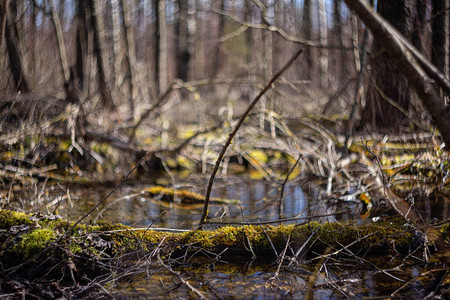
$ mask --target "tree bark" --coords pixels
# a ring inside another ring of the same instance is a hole
[[[18,29],[14,27],[14,20],[11,19],[9,10],[7,9],[5,19],[6,20],[5,33],[6,43],[9,60],[10,69],[13,76],[16,90],[22,92],[30,92],[31,90],[29,83],[28,77],[25,70],[26,63],[24,61],[24,57],[16,30]]]
[[[166,0],[159,0],[159,5],[158,9],[159,15],[159,32],[160,30],[159,36],[160,40],[159,44],[160,48],[160,59],[159,66],[160,64],[159,73],[159,78],[160,84],[159,82],[160,91],[164,91],[167,89],[168,73],[168,54],[167,39],[168,33],[166,15]]]
[[[445,32],[445,11],[446,5],[445,0],[432,0],[432,14],[433,18],[432,27],[432,62],[441,72],[445,72],[445,58],[446,52],[445,45],[446,41]]]
[[[153,76],[156,95],[158,98],[161,92],[159,76],[160,74],[160,56],[161,52],[160,51],[161,46],[160,43],[161,42],[160,35],[160,18],[159,2],[162,0],[153,0],[152,3],[152,10],[155,16],[155,27],[154,36],[155,40],[153,70]]]
[[[303,18],[301,28],[301,32],[303,36],[307,41],[312,39],[311,5],[311,0],[304,0],[303,9]],[[314,75],[314,71],[315,67],[314,68],[313,49],[310,47],[306,47],[305,52],[305,56],[307,63],[306,68],[307,78],[312,79]]]
[[[217,76],[222,66],[223,62],[223,53],[221,47],[222,42],[221,44],[220,38],[223,37],[224,33],[224,27],[225,19],[224,15],[221,14],[217,14],[217,33],[216,40],[217,40],[214,46],[214,54],[213,61],[212,70],[210,78],[218,77]],[[222,11],[226,10],[225,9],[225,0],[220,0],[218,3],[218,8]]]
[[[333,20],[334,18],[333,27],[333,32],[335,36],[334,42],[338,44],[341,49],[337,52],[339,53],[336,58],[335,67],[335,73],[342,78],[345,76],[346,70],[345,51],[344,49],[342,27],[343,26],[342,21],[342,9],[341,11],[342,0],[334,0],[333,13]]]
[[[9,0],[5,0],[3,4],[0,3],[1,13],[0,32],[0,50],[2,47],[3,41],[5,32],[6,24],[7,13],[9,9]],[[0,66],[2,63],[2,59],[0,56]]]
[[[404,113],[396,108],[383,97],[384,95],[393,101],[404,111],[408,111],[410,95],[408,83],[406,79],[399,71],[388,52],[382,50],[387,49],[384,44],[375,37],[372,52],[373,53],[372,62],[373,67],[372,72],[374,83],[370,84],[367,93],[367,103],[362,113],[361,126],[367,125],[368,127],[384,130],[391,130],[403,125],[407,125],[409,119]],[[409,0],[394,1],[386,0],[379,0],[377,8],[378,13],[394,26],[400,33],[404,35],[410,32],[412,27],[411,16],[412,11]]]
[[[119,0],[120,10],[122,17],[123,24],[122,31],[123,37],[125,44],[125,62],[127,66],[127,71],[126,76],[128,84],[128,90],[130,114],[133,118],[134,116],[134,69],[133,67],[135,63],[135,47],[134,40],[133,36],[131,32],[132,31],[130,19],[130,14],[128,6],[127,0]]]
[[[348,7],[356,13],[371,30],[375,38],[379,40],[386,48],[390,49],[389,54],[400,70],[405,76],[418,95],[424,105],[428,111],[439,130],[445,144],[446,149],[450,151],[450,117],[449,119],[450,112],[449,107],[446,107],[444,101],[440,97],[435,88],[432,81],[420,66],[411,52],[400,38],[400,34],[365,2],[361,0],[344,0]]]
[[[91,18],[92,25],[93,31],[93,39],[94,53],[96,57],[97,63],[97,69],[98,73],[97,76],[100,91],[101,95],[102,105],[110,110],[114,110],[114,104],[111,93],[108,83],[107,68],[105,62],[104,46],[105,44],[103,38],[104,30],[103,21],[101,15],[100,8],[98,0],[90,0]]]
[[[319,29],[320,45],[326,45],[328,38],[327,34],[328,32],[327,19],[327,15],[325,7],[325,0],[318,0],[319,20]],[[319,62],[320,72],[320,83],[321,87],[326,88],[328,87],[328,49],[321,49],[320,52]]]
[[[419,51],[423,53],[424,50],[423,45],[423,33],[424,25],[426,14],[426,2],[425,4],[423,0],[416,0],[415,3],[415,7],[414,24],[412,36],[412,43],[418,50]]]
[[[178,8],[178,21],[175,27],[175,38],[178,40],[175,42],[176,52],[176,77],[184,81],[188,81],[190,59],[192,54],[189,48],[189,41],[188,18],[189,2],[184,0],[177,0]]]

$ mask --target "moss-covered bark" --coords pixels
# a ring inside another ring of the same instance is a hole
[[[165,255],[175,255],[189,251],[194,251],[200,248],[210,251],[219,252],[228,249],[222,255],[235,253],[253,255],[274,255],[272,245],[279,251],[284,248],[289,236],[292,248],[295,252],[309,239],[308,246],[303,248],[308,252],[321,253],[328,247],[332,247],[333,251],[347,247],[355,253],[359,253],[368,251],[380,254],[388,254],[394,252],[405,253],[416,245],[418,241],[417,235],[404,224],[398,221],[387,221],[365,225],[329,223],[321,224],[314,222],[297,225],[224,227],[213,230],[181,232],[167,232],[132,228],[120,224],[88,225],[78,225],[70,232],[66,231],[71,227],[71,223],[65,220],[42,217],[0,209],[0,224],[2,244],[0,254],[2,261],[6,261],[12,254],[21,261],[39,253],[53,242],[57,241],[59,245],[65,247],[73,253],[87,251],[100,255],[117,255],[137,251],[153,251],[158,247],[164,250]],[[443,228],[429,230],[428,242],[444,241],[449,239],[448,225]],[[65,234],[66,238],[60,238]]]

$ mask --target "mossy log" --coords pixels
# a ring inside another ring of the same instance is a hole
[[[164,201],[172,202],[176,202],[178,201],[185,204],[189,204],[204,203],[204,196],[193,192],[181,189],[177,190],[172,188],[168,188],[160,186],[155,186],[144,190],[144,192],[148,193],[151,197],[158,198]],[[239,204],[240,201],[238,200],[219,198],[211,198],[209,203],[216,204]]]
[[[328,246],[337,254],[343,249],[351,251],[355,254],[369,252],[380,254],[406,253],[418,246],[420,239],[412,229],[397,219],[366,225],[330,223],[321,224],[316,222],[310,222],[298,225],[222,227],[214,230],[196,230],[184,232],[157,231],[149,229],[138,229],[119,224],[87,225],[78,225],[72,228],[72,223],[63,219],[43,216],[38,214],[33,215],[6,210],[0,210],[0,258],[2,262],[13,262],[17,263],[49,251],[52,245],[60,248],[66,248],[67,253],[74,253],[78,255],[85,253],[95,253],[100,258],[104,256],[110,257],[133,252],[147,252],[159,249],[167,256],[174,256],[202,249],[216,253],[223,252],[221,256],[239,253],[240,255],[273,256],[275,247],[277,254],[284,249],[288,240],[293,251],[303,248],[306,255],[310,253],[322,253]],[[427,241],[432,244],[441,239],[448,246],[450,235],[449,224],[437,228],[433,228],[428,231]]]

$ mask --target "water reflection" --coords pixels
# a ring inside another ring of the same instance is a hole
[[[252,180],[246,177],[229,177],[217,179],[212,193],[212,197],[240,200],[239,204],[211,204],[209,211],[210,220],[225,222],[242,222],[271,221],[288,218],[301,218],[322,215],[319,221],[360,221],[361,203],[353,202],[331,202],[319,198],[320,188],[312,182],[301,184],[295,181],[288,182],[284,188],[283,199],[280,199],[281,189],[281,183],[261,180]],[[141,192],[150,186],[140,183],[129,183],[122,186],[91,215],[87,218],[87,222],[98,222],[102,221],[117,222],[139,227],[156,227],[190,229],[198,223],[203,208],[203,204],[188,204],[168,202],[151,198],[148,194]],[[104,186],[87,187],[73,186],[67,191],[57,187],[48,186],[37,202],[34,191],[41,188],[17,192],[8,207],[28,211],[39,211],[45,213],[52,213],[56,208],[60,216],[75,220],[87,212],[109,193],[112,187]],[[437,194],[426,195],[412,194],[413,201],[425,221],[430,222],[438,221],[447,219],[449,215],[449,205],[448,196]],[[177,180],[177,186],[203,194],[202,188],[208,180],[204,177],[191,177]],[[284,222],[287,223],[297,223],[305,221],[303,219]]]

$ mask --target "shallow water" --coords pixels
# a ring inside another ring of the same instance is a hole
[[[316,220],[325,221],[341,221],[353,219],[359,219],[360,203],[348,202],[331,205],[324,200],[318,200],[319,189],[312,183],[308,183],[302,186],[297,182],[287,183],[284,188],[283,198],[280,205],[280,198],[282,183],[257,180],[252,180],[246,177],[230,177],[221,179],[217,179],[211,197],[240,200],[238,204],[210,204],[209,217],[212,221],[221,222],[236,222],[271,221],[286,218],[298,218],[299,220],[289,221],[284,223],[298,223],[303,222],[305,218],[320,215]],[[118,189],[85,220],[89,222],[98,222],[103,221],[116,222],[139,227],[163,227],[168,228],[191,229],[198,224],[204,204],[185,204],[178,201],[169,202],[153,198],[143,191],[152,185],[139,183],[125,183]],[[34,195],[37,190],[31,189],[27,192],[18,193],[11,205],[17,208],[45,213],[51,213],[56,210],[62,217],[74,220],[85,214],[112,190],[113,186],[97,186],[91,187],[73,186],[65,190],[55,186],[48,186],[39,200]],[[186,189],[203,195],[207,178],[197,177],[180,180],[174,186],[179,189]],[[35,199],[30,201],[25,199]]]
[[[347,201],[330,202],[319,197],[321,190],[313,181],[302,185],[297,181],[287,182],[284,191],[284,196],[280,206],[281,182],[269,182],[241,176],[230,176],[226,178],[218,178],[215,183],[212,197],[240,200],[240,204],[210,204],[209,215],[212,221],[234,222],[271,221],[283,218],[298,218],[284,223],[300,223],[313,216],[323,216],[315,219],[319,221],[344,221],[367,222],[371,221],[361,217],[362,203]],[[268,261],[254,261],[246,257],[227,258],[219,261],[202,257],[195,257],[190,260],[189,265],[173,267],[195,287],[209,297],[216,298],[256,299],[303,298],[308,288],[308,279],[314,269],[315,263],[298,264],[295,269],[282,267],[277,277],[273,279],[278,267],[275,256]],[[178,201],[174,203],[151,198],[144,191],[150,184],[127,182],[119,188],[85,220],[91,223],[106,221],[117,222],[138,227],[147,227],[191,229],[197,225],[203,208],[202,204],[183,204]],[[401,270],[390,271],[399,281],[376,270],[366,268],[367,264],[355,265],[354,257],[347,261],[343,258],[336,262],[329,262],[315,281],[315,288],[311,290],[314,299],[329,299],[375,297],[390,295],[403,285],[407,280],[418,280],[415,284],[402,291],[401,295],[415,297],[424,289],[424,283],[419,280],[422,270],[415,264],[409,264]],[[7,207],[51,214],[55,209],[62,217],[76,220],[85,214],[111,191],[114,187],[104,185],[85,187],[81,186],[61,187],[48,185],[14,193]],[[145,275],[134,276],[123,281],[113,288],[114,296],[120,299],[139,298],[165,299],[170,298],[197,298],[186,286],[180,285],[173,275],[159,265],[150,263]],[[441,221],[449,218],[449,200],[445,197],[441,199],[423,199],[416,201],[423,217],[428,221]],[[208,178],[196,175],[186,178],[173,178],[166,185],[203,194]],[[383,262],[387,269],[389,262]],[[2,194],[4,204],[6,194]],[[209,225],[212,229],[216,225]]]

